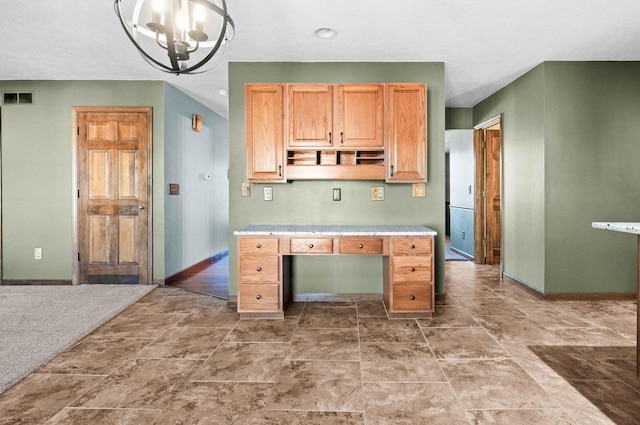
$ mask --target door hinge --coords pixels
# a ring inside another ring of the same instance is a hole
[[[486,198],[486,190],[483,190],[482,193],[482,197],[485,198]]]
[[[483,239],[482,244],[484,246],[488,245],[487,244],[487,243],[486,239]]]
[[[482,148],[485,149],[486,149],[487,145],[486,141],[483,141],[481,145]]]
[[[77,135],[79,135],[79,126],[76,127],[77,131]]]
[[[80,190],[77,190],[77,196],[79,200],[80,197]]]
[[[77,259],[79,263],[80,261],[80,254],[78,251],[77,255]]]

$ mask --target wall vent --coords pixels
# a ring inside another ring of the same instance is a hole
[[[18,105],[22,105],[33,104],[33,92],[3,92],[3,105],[7,106]]]

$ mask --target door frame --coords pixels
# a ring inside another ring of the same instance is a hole
[[[153,253],[153,201],[152,197],[153,191],[152,183],[153,169],[152,147],[153,135],[152,131],[153,123],[153,107],[125,107],[103,106],[73,106],[72,111],[72,219],[73,247],[72,260],[73,266],[72,285],[78,285],[80,270],[78,258],[79,252],[79,234],[78,230],[79,224],[78,210],[79,206],[78,199],[78,194],[79,188],[78,181],[79,135],[78,114],[87,112],[100,113],[144,113],[148,114],[148,136],[147,157],[148,161],[147,174],[147,208],[140,211],[146,211],[147,217],[147,242],[148,246],[147,253],[147,282],[140,282],[140,284],[153,284],[153,265],[152,261]]]
[[[483,149],[484,135],[484,131],[499,124],[501,137],[500,152],[500,224],[501,228],[500,241],[501,250],[500,261],[500,271],[502,276],[503,271],[504,251],[504,232],[502,231],[504,227],[504,178],[503,180],[504,161],[503,148],[504,150],[503,121],[503,114],[499,114],[473,127],[474,133],[475,178],[474,232],[474,263],[483,265],[486,257],[485,252],[486,247],[483,243],[485,236],[485,216],[484,211],[486,198],[483,195],[486,174],[485,165],[485,159]]]

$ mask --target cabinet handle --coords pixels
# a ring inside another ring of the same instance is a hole
[[[394,173],[394,166],[392,165],[390,165],[390,177],[393,177]]]
[[[313,244],[309,244],[309,248],[311,249],[315,246]]]
[[[363,244],[359,244],[358,247],[360,249],[364,248],[363,247]]]
[[[261,295],[258,294],[256,297],[257,300],[260,300],[261,299]]]
[[[413,295],[411,295],[410,298],[410,300],[415,300],[415,296]]]
[[[260,249],[261,248],[261,244],[259,242],[256,246],[257,249]]]
[[[415,270],[414,266],[413,268],[412,266],[410,269],[411,272],[414,272]]]
[[[415,249],[415,245],[413,244],[411,244],[410,247],[411,249]]]
[[[329,142],[331,145],[332,141],[332,132],[327,133],[329,134]]]
[[[344,132],[340,132],[341,142],[341,144],[344,144],[343,133]]]
[[[278,177],[282,177],[282,165],[279,165],[278,168],[279,169],[278,173]]]
[[[259,272],[263,269],[261,267],[257,267],[257,269],[255,269]]]

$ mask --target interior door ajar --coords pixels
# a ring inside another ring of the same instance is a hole
[[[149,284],[151,278],[149,269],[150,223],[150,178],[151,108],[75,108],[77,115],[77,131],[78,207],[77,223],[78,269],[78,283],[134,283]]]

